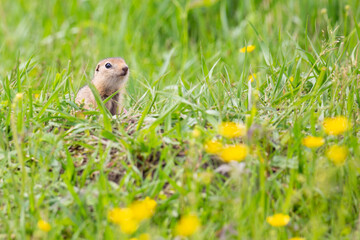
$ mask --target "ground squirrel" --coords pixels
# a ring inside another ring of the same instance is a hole
[[[128,78],[129,74],[129,69],[123,58],[108,58],[101,61],[97,64],[92,82],[98,91],[103,101],[104,100],[113,94],[118,91],[118,93],[111,98],[105,105],[112,115],[119,114],[122,100],[125,88],[125,84]],[[84,108],[89,109],[91,106],[96,107],[97,105],[93,94],[88,84],[80,89],[76,97],[75,101],[78,105],[84,103]]]

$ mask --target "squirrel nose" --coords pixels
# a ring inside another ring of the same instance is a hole
[[[121,69],[125,72],[123,73],[126,73],[128,72],[128,67],[126,66]]]

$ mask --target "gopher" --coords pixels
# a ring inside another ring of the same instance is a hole
[[[97,64],[92,82],[92,83],[96,88],[103,101],[116,92],[117,92],[110,100],[105,103],[106,108],[109,110],[112,115],[119,114],[122,107],[122,101],[126,83],[129,75],[129,69],[123,58],[117,57],[115,58],[109,58],[102,60]],[[92,106],[97,107],[96,101],[92,92],[88,85],[86,85],[80,89],[76,97],[75,101],[78,105],[84,103],[84,108],[88,109]]]

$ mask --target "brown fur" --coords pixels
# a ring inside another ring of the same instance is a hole
[[[124,68],[128,68],[125,62],[122,58],[108,58],[99,62],[95,70],[94,77],[92,80],[92,82],[98,91],[103,101],[104,100],[116,92],[119,91],[116,95],[111,98],[105,105],[112,115],[119,114],[122,107],[121,105],[125,88],[125,84],[128,78],[129,74],[129,70],[125,71],[124,72]],[[87,85],[80,89],[76,97],[75,101],[78,105],[84,103],[84,108],[88,109],[92,107],[97,107],[97,105],[94,97],[89,87]],[[112,66],[108,69],[104,66],[109,62]]]

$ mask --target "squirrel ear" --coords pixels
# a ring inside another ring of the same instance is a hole
[[[99,70],[100,64],[98,64],[95,71],[98,72]]]

